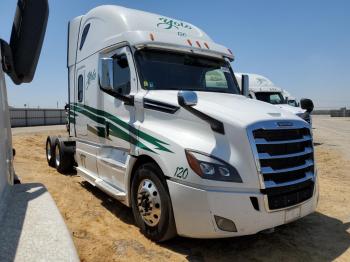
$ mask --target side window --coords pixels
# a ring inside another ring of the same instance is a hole
[[[84,83],[83,79],[83,75],[79,75],[78,80],[78,102],[82,102],[83,100],[83,91],[84,93],[83,89],[84,89],[83,87]]]
[[[117,56],[114,60],[114,77],[113,75],[114,81],[113,88],[116,92],[121,93],[123,89],[125,91],[122,93],[130,93],[130,69],[128,63],[128,61],[126,55],[119,55],[121,56]]]
[[[224,73],[222,70],[218,69],[210,71],[208,71],[206,72],[205,77],[206,87],[209,88],[223,88],[227,89],[228,88],[228,84]]]
[[[86,25],[83,31],[80,44],[79,49],[80,51],[84,45],[85,41],[89,31],[90,27],[90,23]]]

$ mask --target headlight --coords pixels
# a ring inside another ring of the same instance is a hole
[[[241,183],[243,182],[238,172],[235,168],[221,160],[215,157],[207,155],[203,153],[196,152],[188,150],[185,150],[186,154],[187,160],[192,170],[198,175],[204,179],[223,181]]]

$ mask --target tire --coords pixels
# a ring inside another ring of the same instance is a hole
[[[55,166],[58,172],[62,174],[66,174],[72,171],[74,163],[72,149],[68,146],[65,145],[63,141],[62,141],[58,138],[56,138],[55,145]]]
[[[158,166],[153,163],[147,163],[140,166],[136,171],[132,181],[131,194],[132,209],[136,224],[139,227],[141,232],[148,238],[156,242],[163,242],[176,236],[176,229],[171,202],[170,196],[168,192],[164,175]]]
[[[52,136],[48,136],[46,142],[46,155],[47,161],[49,166],[54,167],[55,167],[55,142],[57,138],[58,137]]]

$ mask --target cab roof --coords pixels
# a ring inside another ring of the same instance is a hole
[[[139,47],[143,45],[166,46],[176,48],[192,49],[191,52],[204,53],[208,55],[214,54],[226,57],[232,60],[233,56],[230,50],[214,42],[204,31],[190,23],[160,15],[113,5],[104,5],[93,9],[83,16],[71,20],[70,25],[76,28],[79,22],[80,26],[77,49],[77,62],[107,47],[120,43],[125,42],[132,46]],[[84,43],[81,48],[81,42],[84,31],[88,31],[85,37]],[[68,64],[72,63],[68,60]]]
[[[248,73],[235,73],[235,75],[239,83],[240,83],[243,74],[248,75],[249,77],[249,89],[254,92],[282,92],[282,89],[276,86],[271,80],[264,76],[258,74]]]

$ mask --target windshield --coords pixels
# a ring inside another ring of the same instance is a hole
[[[288,100],[288,104],[291,106],[298,107],[298,105],[296,101],[297,100]]]
[[[142,51],[137,51],[135,55],[141,79],[141,83],[144,89],[151,90],[188,90],[227,93],[238,94],[240,93],[236,83],[237,83],[228,62],[224,60],[217,59],[181,53],[177,53],[154,50],[140,50]]]
[[[272,104],[284,104],[285,102],[283,97],[281,93],[277,92],[256,92],[255,95],[257,99],[258,100],[266,102]]]

